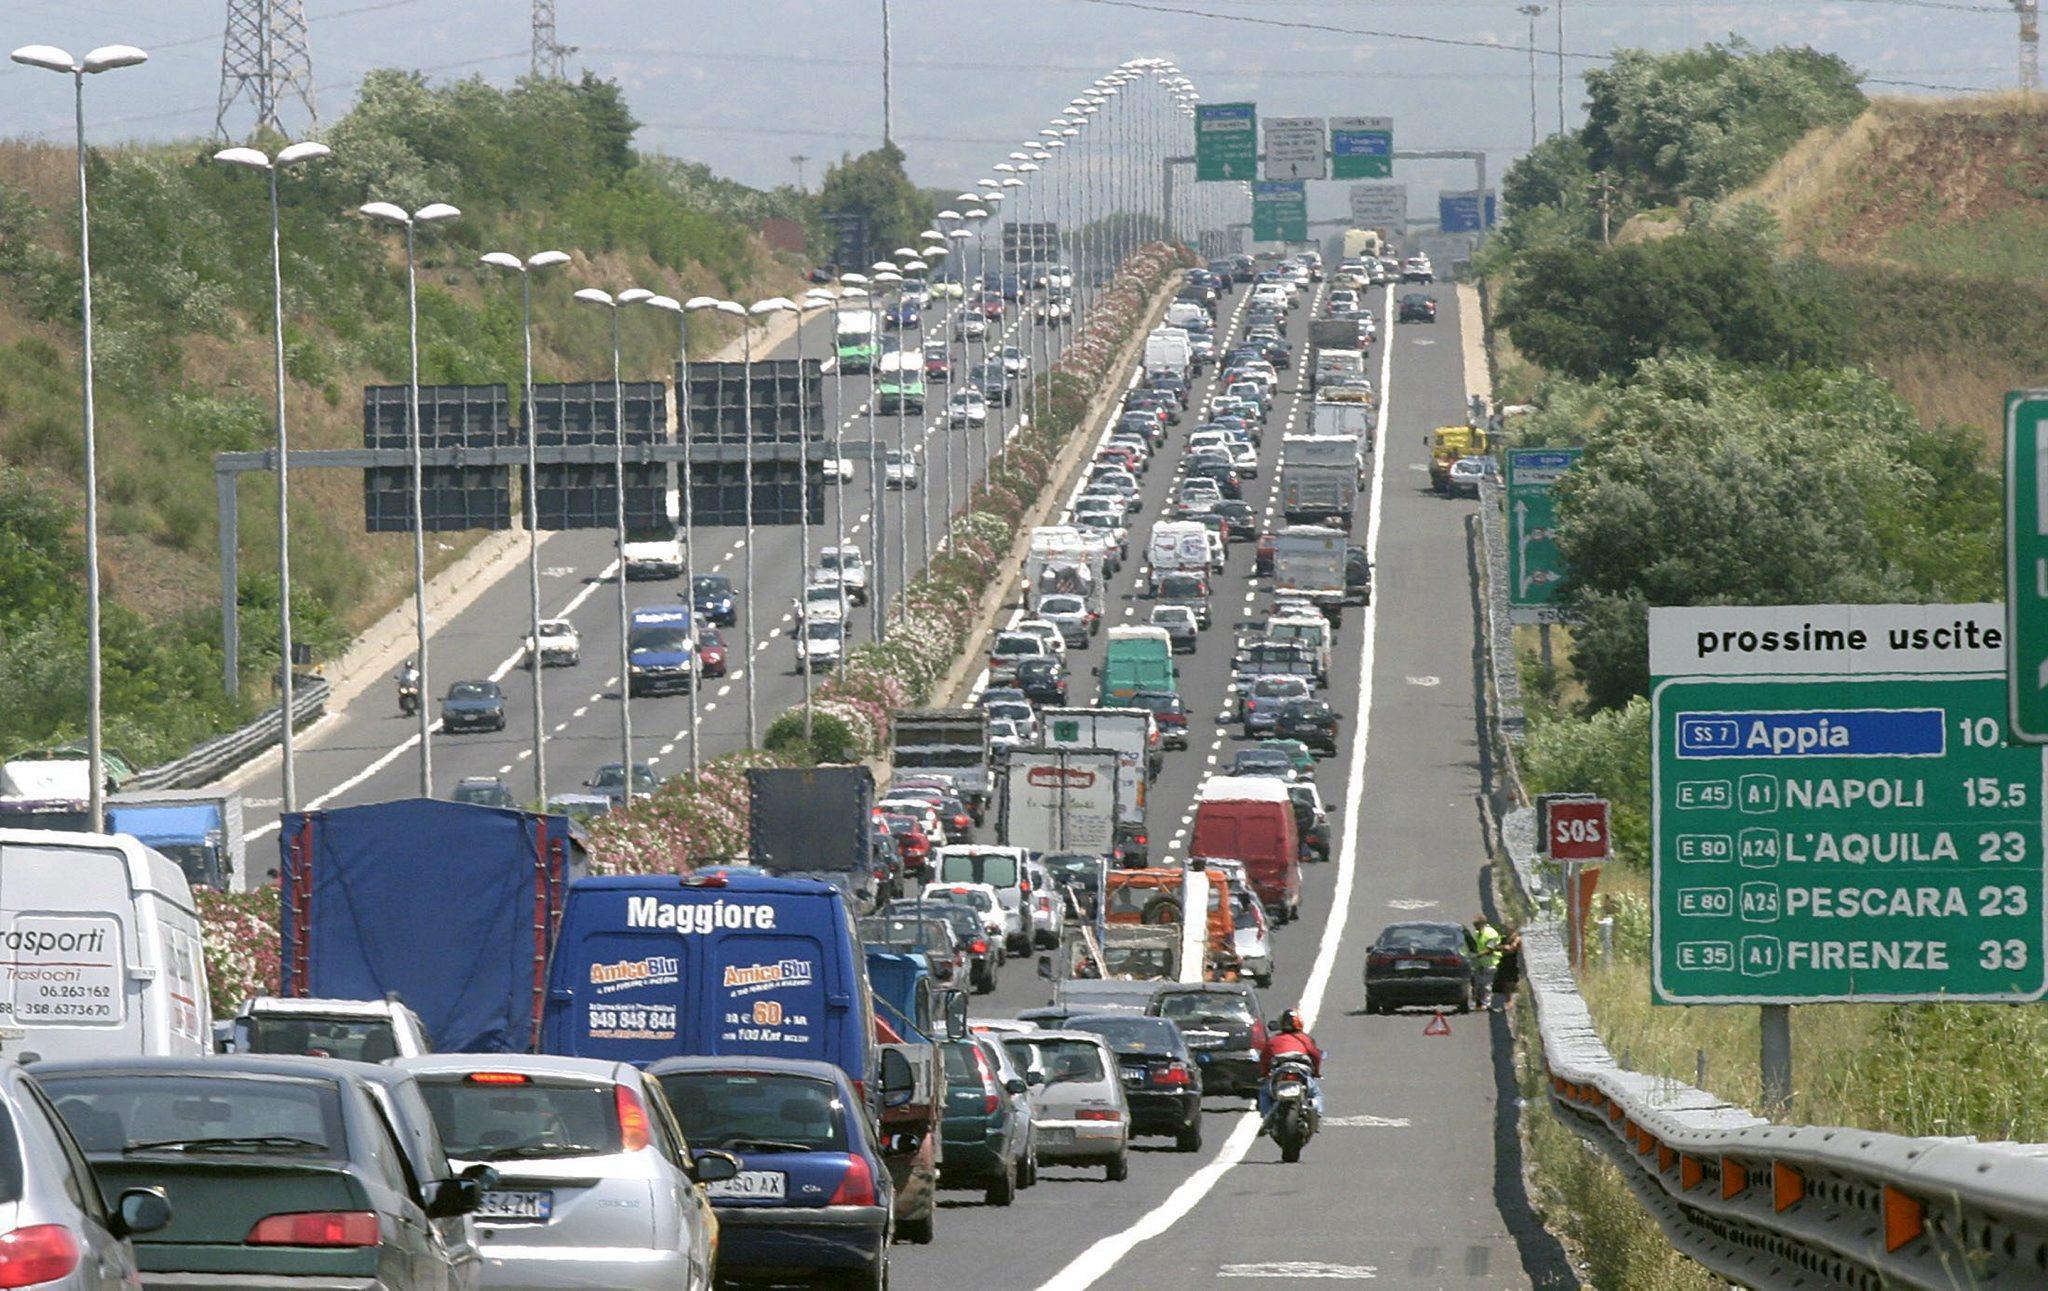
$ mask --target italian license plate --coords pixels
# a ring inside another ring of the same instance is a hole
[[[546,1221],[552,1217],[553,1195],[551,1190],[486,1190],[476,1213],[479,1219]]]
[[[1146,1071],[1142,1068],[1132,1068],[1122,1071],[1123,1082],[1127,1085],[1142,1085],[1146,1078]]]
[[[1426,971],[1430,966],[1427,960],[1415,959],[1403,959],[1396,961],[1395,967],[1396,971]]]
[[[1190,1049],[1209,1049],[1220,1048],[1227,1037],[1222,1032],[1191,1031],[1184,1033],[1184,1040]]]
[[[783,1200],[786,1196],[787,1174],[779,1171],[741,1171],[730,1179],[705,1184],[706,1194],[711,1198],[749,1200]]]

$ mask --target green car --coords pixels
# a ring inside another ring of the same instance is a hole
[[[1315,769],[1315,756],[1304,742],[1294,739],[1263,739],[1253,747],[1284,752],[1299,776],[1312,777]]]
[[[1025,1081],[993,1041],[974,1037],[940,1044],[948,1089],[941,1125],[943,1151],[940,1184],[941,1188],[981,1188],[989,1206],[1009,1206],[1019,1188],[1036,1183],[1037,1165]]]
[[[337,1061],[277,1056],[229,1055],[37,1064],[34,1074],[68,1125],[109,1198],[131,1188],[159,1188],[169,1201],[172,1217],[164,1228],[132,1239],[137,1262],[148,1285],[338,1286],[447,1287],[470,1282],[480,1255],[464,1217],[483,1201],[487,1169],[453,1175],[424,1103],[404,1073]]]

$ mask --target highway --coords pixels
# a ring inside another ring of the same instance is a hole
[[[546,533],[541,543],[543,615],[572,619],[581,637],[581,664],[544,670],[549,794],[576,792],[602,764],[620,761],[619,631],[613,533],[608,529]],[[505,689],[507,724],[503,732],[448,734],[435,728],[432,762],[436,794],[445,796],[466,776],[500,776],[522,802],[531,800],[531,686],[519,657],[531,614],[523,556],[449,621],[430,620],[431,702],[456,680],[496,679]],[[871,576],[894,594],[907,514],[912,576],[922,567],[923,507],[931,506],[931,534],[943,533],[946,466],[950,448],[956,505],[963,505],[965,480],[982,476],[986,446],[1024,414],[1021,396],[1000,427],[945,430],[944,404],[966,364],[962,342],[954,341],[955,381],[929,385],[926,415],[905,418],[908,439],[920,453],[920,489],[885,493],[887,564],[877,571],[876,517],[870,468],[860,461],[850,483],[826,486],[824,522],[810,527],[811,556],[833,542],[843,506],[846,538],[867,553]],[[801,700],[804,686],[787,639],[803,577],[800,526],[756,526],[754,639],[749,660],[741,639],[747,619],[723,630],[731,659],[727,677],[706,679],[698,704],[703,759],[746,746],[745,669],[754,666],[759,727]],[[417,720],[400,715],[389,679],[366,688],[301,736],[296,759],[299,802],[309,808],[376,802],[418,794]],[[662,777],[688,769],[689,699],[680,693],[632,700],[634,755]],[[824,380],[826,426],[840,425],[849,456],[873,434],[885,448],[900,442],[895,414],[869,416],[870,375],[827,373]],[[274,762],[246,783],[250,884],[260,884],[273,866],[280,783]],[[696,573],[727,573],[739,587],[745,565],[743,528],[697,525]],[[987,339],[970,342],[977,364],[986,345],[1026,344],[1030,310],[1013,303]],[[687,595],[680,580],[630,582],[629,605],[677,603]],[[821,310],[804,324],[805,355],[829,355],[833,344],[831,312]],[[927,339],[950,334],[957,301],[934,301],[923,331]],[[871,638],[869,609],[854,610],[854,644]],[[754,356],[758,359],[796,357],[794,337]],[[915,328],[887,335],[907,347],[916,344]],[[1055,335],[1042,342],[1056,358]]]
[[[1385,393],[1374,470],[1352,537],[1375,551],[1375,605],[1346,611],[1327,697],[1346,718],[1342,755],[1322,761],[1316,777],[1325,800],[1336,805],[1340,848],[1332,863],[1307,866],[1301,920],[1276,932],[1277,978],[1260,998],[1267,1017],[1298,1004],[1326,1050],[1327,1124],[1298,1165],[1284,1166],[1241,1099],[1210,1098],[1203,1150],[1180,1155],[1167,1140],[1141,1139],[1127,1183],[1105,1184],[1100,1171],[1051,1168],[1005,1210],[985,1206],[976,1192],[945,1193],[934,1244],[895,1247],[893,1277],[900,1288],[1000,1285],[1163,1287],[1230,1279],[1373,1279],[1405,1286],[1474,1288],[1574,1285],[1561,1253],[1529,1208],[1522,1188],[1509,1034],[1501,1016],[1453,1017],[1449,1037],[1425,1037],[1426,1012],[1367,1018],[1360,1010],[1363,949],[1383,924],[1408,917],[1468,921],[1484,902],[1475,645],[1465,522],[1474,505],[1437,497],[1428,486],[1424,431],[1464,417],[1466,395],[1454,291],[1438,286],[1439,323],[1383,327],[1373,375]],[[1252,573],[1253,543],[1236,544],[1214,589],[1212,622],[1194,656],[1181,656],[1181,692],[1191,700],[1190,749],[1168,754],[1147,808],[1156,854],[1183,859],[1196,787],[1241,745],[1240,727],[1225,723],[1233,622],[1263,614],[1271,599]],[[1153,461],[1131,529],[1133,558],[1111,582],[1109,622],[1143,622],[1150,604],[1136,597],[1145,535],[1176,492],[1180,447],[1198,418],[1190,414]],[[1306,418],[1305,373],[1286,371],[1265,431],[1260,472],[1244,494],[1272,523],[1281,434]],[[975,1016],[1000,1016],[1048,1002],[1047,984],[1013,960],[994,994],[973,1000]],[[1101,648],[1069,652],[1074,702],[1082,702]],[[1290,319],[1296,355],[1304,357],[1308,301]],[[1242,331],[1243,287],[1222,314],[1233,335]],[[1375,314],[1389,321],[1395,292],[1373,293]],[[1209,393],[1207,376],[1194,390],[1196,407]]]

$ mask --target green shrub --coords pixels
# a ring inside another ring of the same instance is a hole
[[[771,723],[763,737],[763,748],[778,759],[792,765],[814,765],[822,763],[848,763],[858,761],[861,755],[859,745],[849,725],[841,718],[828,712],[813,712],[811,739],[807,745],[804,738],[804,713],[801,706],[784,712]]]

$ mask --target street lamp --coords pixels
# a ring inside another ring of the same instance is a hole
[[[898,523],[898,595],[903,596],[909,586],[908,523],[908,488],[906,483],[899,486]],[[886,526],[883,522],[887,508],[886,468],[878,473],[872,473],[873,451],[871,447],[871,467],[874,509],[878,522],[878,561],[885,565],[887,558]],[[892,261],[879,261],[872,265],[872,282],[884,290],[893,289],[900,305],[903,276]],[[902,382],[899,375],[897,401],[895,413],[899,459],[908,461],[908,445],[904,403],[901,392]],[[869,421],[871,442],[874,437],[874,418],[880,395],[878,374],[871,393]],[[898,610],[899,618],[907,614],[907,599]],[[901,363],[900,346],[896,358]]]
[[[621,341],[619,312],[622,306],[650,299],[655,293],[642,288],[629,288],[615,295],[597,288],[582,288],[573,293],[576,300],[608,309],[610,325],[614,424],[614,504],[615,540],[618,551],[616,574],[620,680],[620,733],[622,752],[623,804],[631,806],[635,782],[630,705],[631,677],[630,611],[627,586],[625,495],[626,491]],[[693,685],[697,654],[692,640],[690,653]]]
[[[425,604],[425,553],[424,542],[422,437],[419,386],[419,357],[416,236],[419,227],[456,219],[461,212],[447,203],[431,203],[411,213],[393,203],[372,201],[359,208],[362,215],[381,222],[402,226],[405,232],[409,362],[408,407],[411,499],[414,557],[415,626],[419,697],[416,713],[420,746],[420,797],[432,797],[431,721],[427,712],[431,693],[429,649]]]
[[[285,401],[285,347],[282,326],[282,284],[278,177],[281,170],[332,154],[326,145],[307,141],[286,146],[274,157],[252,147],[232,147],[216,153],[213,159],[225,164],[263,171],[267,174],[271,236],[270,243],[273,295],[273,341],[277,475],[279,614],[279,669],[281,780],[280,814],[296,810],[293,648],[291,597],[288,440]]]
[[[97,471],[89,221],[83,105],[84,76],[142,63],[149,55],[134,46],[110,45],[93,49],[80,61],[58,47],[32,44],[15,49],[10,56],[17,63],[71,75],[74,82],[75,156],[79,202],[82,345],[82,421],[84,450],[87,601],[88,809],[92,830],[103,828],[105,780],[102,720],[101,596],[98,550]],[[228,677],[230,693],[239,688],[239,678]]]
[[[761,316],[787,312],[798,314],[796,332],[798,370],[798,498],[800,537],[800,594],[810,571],[807,394],[804,379],[803,312],[827,304],[807,294],[797,302],[783,297],[770,298],[753,305],[749,313]],[[813,733],[813,671],[804,643],[808,638],[799,635],[798,661],[804,684],[803,718],[805,740],[808,745]],[[747,550],[750,560],[754,544],[750,533]],[[803,634],[808,629],[800,623],[796,631]]]
[[[678,407],[682,422],[683,446],[682,492],[685,533],[685,578],[690,584],[688,605],[694,632],[698,610],[694,587],[695,569],[694,563],[693,436],[688,414],[687,389],[688,375],[686,370],[681,374],[686,390],[678,397]],[[723,313],[744,313],[737,304],[706,295],[698,295],[682,303],[678,314],[685,368],[687,363],[687,314],[708,309]],[[702,678],[701,669],[692,676],[689,695],[691,772],[696,775],[700,767],[699,688]],[[753,662],[750,640],[742,652],[745,678],[750,684]],[[728,673],[732,653],[728,647]],[[751,490],[751,479],[745,486]]]
[[[678,364],[677,405],[683,457],[680,475],[680,487],[684,541],[683,577],[692,643],[692,672],[688,691],[690,712],[688,736],[690,774],[696,775],[699,768],[698,692],[703,678],[701,668],[701,631],[694,588],[694,539],[692,481],[690,454],[692,441],[688,413],[688,334],[686,306],[668,295],[650,295],[641,300],[642,304],[674,316],[678,326]]]
[[[535,796],[540,809],[546,809],[545,729],[540,628],[542,617],[540,586],[537,448],[533,370],[531,297],[531,273],[569,262],[570,257],[564,252],[548,250],[523,258],[507,252],[487,252],[479,258],[481,263],[519,275],[522,295],[523,379],[522,409],[527,455],[524,495],[528,546],[529,595],[532,638],[529,654],[533,703],[532,728]]]

